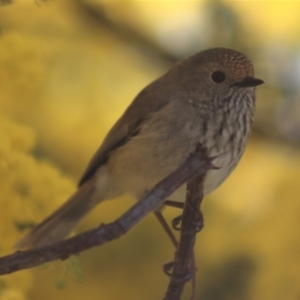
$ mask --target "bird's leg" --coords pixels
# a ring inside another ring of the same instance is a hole
[[[184,204],[183,202],[179,202],[171,200],[166,200],[164,203],[165,206],[168,206],[182,209],[184,208]]]
[[[202,210],[200,210],[192,205],[192,204],[188,202],[189,205],[198,213],[199,217],[198,221],[197,222],[197,232],[201,231],[204,225],[203,224],[203,215],[201,211]],[[183,209],[184,207],[184,203],[182,202],[178,202],[171,200],[166,200],[164,203],[165,206],[168,206]],[[181,215],[176,217],[172,220],[172,226],[174,230],[179,231],[181,230],[181,227],[179,225],[181,221]],[[164,221],[166,222],[165,219]],[[167,226],[167,223],[166,224]]]
[[[167,234],[175,248],[177,249],[178,245],[178,242],[175,236],[170,227],[166,221],[160,210],[158,211],[154,211],[154,215],[155,215],[159,222],[160,223]]]
[[[154,211],[154,214],[165,231],[170,239],[175,248],[176,250],[178,246],[178,242],[175,236],[170,227],[166,221],[160,209],[156,211]],[[172,270],[174,263],[175,262],[169,262],[171,263],[167,263],[163,266],[163,270],[166,275],[171,276],[172,274]]]
[[[166,200],[164,203],[165,206],[168,206],[183,209],[184,207],[184,203],[171,200]],[[181,227],[177,225],[179,225],[181,221],[181,215],[176,217],[172,220],[172,227],[174,230],[179,231],[181,230]]]

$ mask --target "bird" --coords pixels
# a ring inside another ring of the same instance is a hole
[[[255,107],[255,87],[261,85],[264,81],[254,77],[254,69],[250,59],[240,52],[229,48],[212,48],[195,54],[174,64],[171,69],[145,87],[136,97],[108,133],[100,147],[93,156],[79,182],[77,190],[65,203],[23,237],[16,245],[17,249],[31,248],[47,245],[66,238],[78,223],[101,202],[127,194],[139,200],[160,181],[181,165],[199,143],[205,148],[209,156],[214,157],[214,169],[208,171],[205,177],[203,195],[207,195],[221,185],[237,165],[244,151],[250,133]],[[183,202],[184,198],[176,196],[182,194],[183,186],[173,196],[176,201]]]

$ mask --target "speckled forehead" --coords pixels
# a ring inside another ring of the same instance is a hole
[[[220,59],[220,63],[226,68],[228,68],[230,72],[234,74],[235,76],[236,77],[241,79],[247,76],[253,76],[254,74],[253,66],[251,62],[247,57],[240,53],[236,52],[230,53],[226,53],[225,51]]]
[[[194,63],[202,65],[202,67],[206,68],[211,69],[212,67],[217,69],[219,67],[228,70],[239,80],[244,78],[247,76],[253,76],[254,74],[253,66],[250,60],[246,56],[239,52],[234,50],[222,48],[217,48],[201,52],[197,55],[195,55],[192,59]]]

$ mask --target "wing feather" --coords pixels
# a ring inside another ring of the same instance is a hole
[[[158,111],[168,103],[170,98],[170,95],[165,87],[164,82],[164,76],[149,85],[137,95],[137,96],[121,117],[108,133],[102,144],[92,158],[78,185],[79,187],[94,175],[98,168],[108,160],[111,152],[128,142],[130,138],[137,134],[150,115]],[[164,85],[163,88],[159,86]]]

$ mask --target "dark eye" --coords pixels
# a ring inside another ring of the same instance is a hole
[[[215,71],[217,72],[212,73],[211,77],[214,82],[217,83],[223,83],[221,82],[225,81],[225,75],[224,73],[220,71]]]

